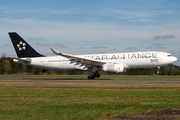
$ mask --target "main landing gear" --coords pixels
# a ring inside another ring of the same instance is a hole
[[[89,74],[88,79],[95,79],[95,77],[99,78],[100,76],[100,74],[98,72],[98,67],[96,66],[92,66],[92,75],[90,75]]]
[[[94,73],[91,74],[93,75],[89,75],[88,78],[89,79],[95,79],[95,77],[99,78],[100,76],[100,75],[97,71]]]

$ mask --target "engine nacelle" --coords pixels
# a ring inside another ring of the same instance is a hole
[[[124,65],[121,63],[117,64],[107,64],[102,67],[102,71],[112,73],[124,73],[125,71]]]

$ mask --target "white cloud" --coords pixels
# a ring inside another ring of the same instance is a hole
[[[156,35],[158,36],[154,36],[155,41],[156,40],[163,39],[172,39],[176,38],[175,35]]]
[[[125,49],[129,50],[134,50],[138,48],[135,47],[129,47]]]
[[[63,10],[47,10],[45,11],[49,14],[68,14],[75,15],[74,12],[78,12],[76,11],[80,10],[84,8],[80,7],[78,8],[74,8]]]
[[[30,37],[29,40],[32,40],[43,41],[46,39],[42,38]]]
[[[90,49],[108,49],[108,47],[106,46],[94,46],[90,47]]]
[[[68,48],[64,45],[59,43],[51,43],[41,42],[43,43],[38,43],[35,45],[46,46],[58,46],[64,48]]]

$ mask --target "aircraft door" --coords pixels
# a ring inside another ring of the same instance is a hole
[[[157,64],[161,62],[162,61],[162,57],[163,57],[161,53],[157,53]]]
[[[43,61],[43,65],[46,66],[48,65],[48,59],[45,58]]]
[[[157,56],[158,60],[162,60],[162,54],[159,53]]]

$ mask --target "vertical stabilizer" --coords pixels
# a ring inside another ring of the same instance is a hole
[[[18,57],[18,58],[31,57],[44,57],[44,56],[40,54],[36,51],[22,38],[15,32],[10,32],[9,35],[13,44],[15,50]]]

